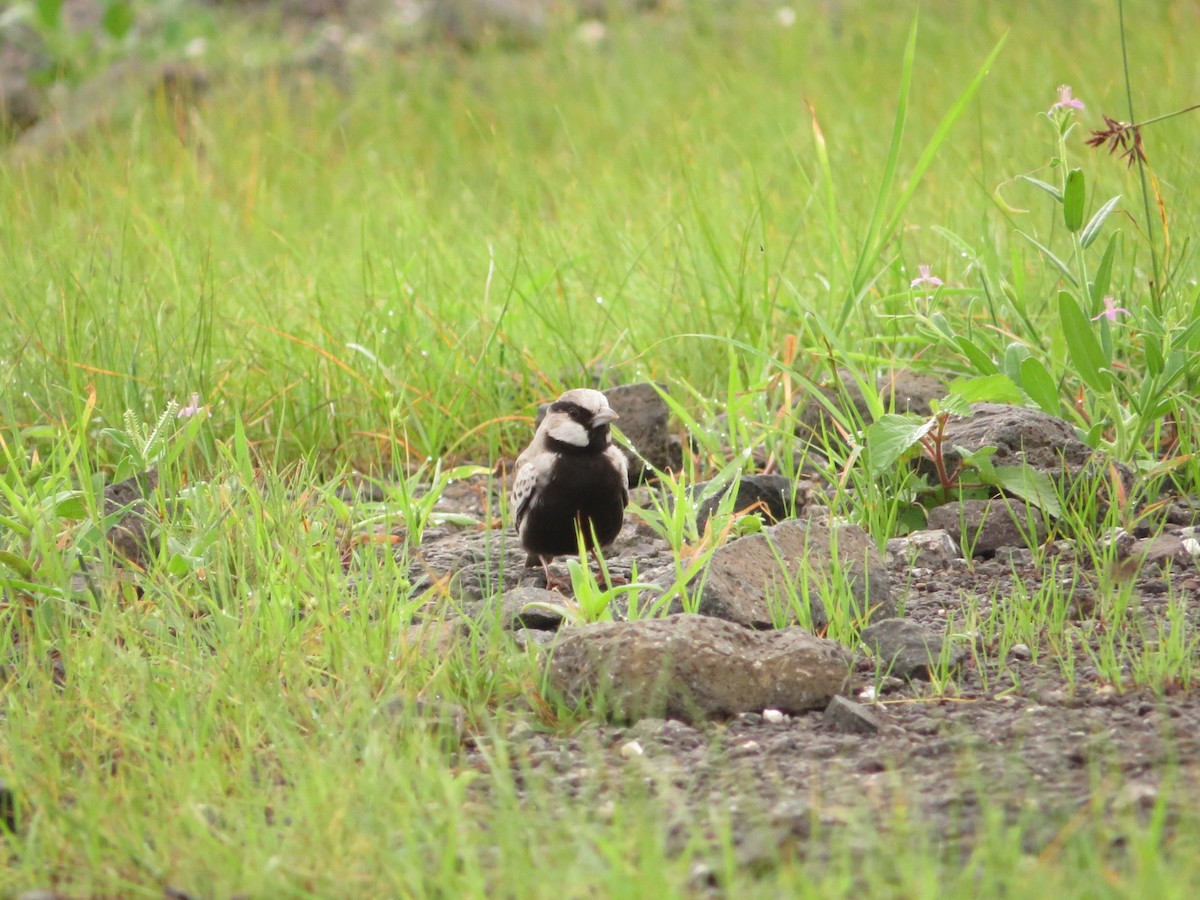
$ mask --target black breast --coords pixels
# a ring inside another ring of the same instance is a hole
[[[621,475],[602,454],[561,455],[551,470],[544,486],[540,488],[536,501],[529,510],[523,531],[523,544],[529,552],[544,556],[576,554],[578,547],[575,534],[576,522],[580,522],[586,549],[593,546],[592,534],[593,528],[598,546],[606,546],[616,538],[622,526],[626,496],[626,486]]]

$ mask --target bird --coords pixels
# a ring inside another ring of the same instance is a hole
[[[548,567],[554,557],[578,552],[577,529],[582,535],[584,548],[596,555],[597,549],[609,546],[620,533],[629,496],[627,461],[621,449],[611,442],[610,423],[619,418],[601,391],[579,387],[565,392],[550,406],[527,448],[517,458],[510,504],[517,533],[527,555],[528,568],[540,563],[545,573],[547,586],[558,586]]]

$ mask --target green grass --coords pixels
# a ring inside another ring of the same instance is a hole
[[[1151,470],[1138,491],[1196,490],[1197,303],[1195,118],[1183,116],[1147,128],[1146,145],[1171,226],[1147,238],[1138,172],[1067,137],[1070,164],[1086,171],[1089,215],[1114,193],[1123,198],[1096,245],[1077,249],[1056,203],[1018,175],[1059,183],[1046,161],[1059,150],[1043,118],[1062,82],[1086,101],[1085,127],[1127,116],[1116,7],[1111,2],[970,5],[929,1],[921,9],[902,136],[891,144],[913,10],[881,4],[798,5],[795,27],[780,28],[769,5],[709,3],[610,23],[608,39],[594,50],[558,33],[535,49],[464,54],[434,46],[361,69],[353,91],[230,67],[190,119],[151,99],[58,153],[0,162],[0,556],[5,695],[0,774],[18,795],[20,831],[1,842],[0,894],[58,883],[68,895],[160,896],[166,884],[205,896],[666,896],[690,890],[701,862],[724,890],[752,895],[1179,895],[1195,875],[1200,823],[1085,815],[1037,855],[1021,845],[1032,825],[986,814],[967,861],[931,840],[899,795],[882,827],[814,830],[815,853],[784,854],[763,871],[738,866],[724,811],[692,825],[682,849],[665,845],[673,803],[597,747],[594,780],[569,797],[505,738],[517,721],[567,733],[577,717],[542,705],[536,668],[486,622],[440,649],[409,629],[420,604],[407,563],[431,512],[415,488],[458,463],[496,464],[526,440],[535,402],[598,375],[603,386],[651,378],[669,384],[681,419],[699,427],[730,411],[732,451],[761,447],[791,466],[792,418],[780,405],[840,365],[870,386],[879,372],[906,366],[948,377],[1004,374],[1125,463]],[[1125,586],[1104,587],[1105,630],[1098,643],[1061,615],[1076,584],[1054,579],[966,622],[986,636],[998,679],[1016,641],[1073,683],[1072,664],[1088,652],[1111,678],[1162,691],[1195,684],[1196,639],[1173,592],[1155,643],[1122,643],[1136,626]],[[1200,94],[1188,7],[1145,1],[1126,9],[1134,106],[1142,119],[1192,104]],[[134,587],[103,548],[101,486],[154,457],[161,467],[164,544]],[[854,450],[825,441],[836,511],[889,538],[919,486],[904,465],[876,478]],[[1109,292],[1135,315],[1094,326],[1096,347],[1079,343],[1058,294],[1070,280],[1017,231],[1025,231],[1079,271],[1096,272],[1109,234],[1117,232]],[[443,736],[378,711],[392,695],[461,703],[491,765],[473,770]],[[374,543],[377,509],[339,502],[337,480],[353,470],[402,478],[384,508],[411,536],[407,549]],[[124,434],[126,411],[148,423],[195,391],[209,409],[151,452]],[[1134,522],[1132,507],[1099,508],[1104,478],[1061,526],[1101,563],[1093,529]],[[917,183],[907,181],[945,116],[1003,39],[997,58]],[[237,60],[254,35],[215,27],[202,19],[217,59]],[[713,475],[738,457],[701,438],[695,476]],[[930,299],[908,287],[922,263],[948,283]],[[1155,458],[1168,420],[1178,426],[1179,448],[1167,465]],[[678,550],[691,535],[659,513]],[[1151,240],[1166,278],[1152,291]]]

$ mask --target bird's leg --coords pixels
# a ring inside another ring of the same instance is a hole
[[[596,563],[598,573],[606,581],[606,588],[611,590],[616,585],[628,584],[628,580],[621,576],[610,573],[603,564],[600,557],[598,549],[594,546],[591,549],[592,556]]]
[[[541,564],[545,575],[546,587],[548,589],[566,595],[571,587],[571,583],[569,578],[565,579],[552,574],[548,565],[552,561],[553,557],[543,556],[538,556],[538,560]]]

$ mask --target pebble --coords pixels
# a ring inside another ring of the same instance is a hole
[[[785,715],[781,710],[768,708],[763,710],[762,715],[762,719],[766,722],[774,724],[782,723],[785,719]]]
[[[626,743],[620,748],[620,752],[623,758],[630,759],[642,756],[644,752],[642,745],[637,740],[633,740]]]

